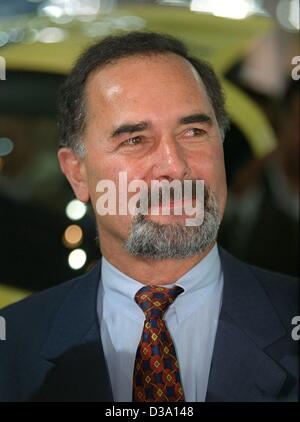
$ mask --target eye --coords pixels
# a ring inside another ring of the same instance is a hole
[[[132,146],[136,145],[140,143],[141,143],[142,139],[142,137],[140,136],[135,136],[137,137],[133,137],[128,139],[127,140],[122,142],[121,145],[128,146],[126,145]]]
[[[184,134],[187,136],[193,137],[202,136],[206,134],[207,133],[204,129],[198,128],[190,128],[186,130]]]

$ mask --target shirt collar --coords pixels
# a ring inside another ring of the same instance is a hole
[[[118,304],[118,311],[123,312],[135,319],[143,317],[143,312],[137,305],[135,301],[135,294],[145,285],[121,272],[104,257],[102,257],[101,266],[101,274],[103,293],[107,297],[111,299],[110,303]],[[221,270],[221,264],[217,245],[216,243],[209,253],[198,263],[173,284],[163,286],[169,288],[175,285],[181,286],[184,290],[180,297],[180,301],[175,301],[172,307],[183,300],[192,293],[194,297],[196,292],[204,291],[204,288],[218,281]]]
[[[196,291],[197,290],[202,289],[216,281],[218,279],[221,268],[221,264],[217,244],[215,244],[209,253],[199,262],[186,273],[176,281],[175,285],[181,286],[184,290],[182,296]]]

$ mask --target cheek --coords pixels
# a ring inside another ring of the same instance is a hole
[[[193,177],[201,178],[210,183],[214,184],[217,182],[221,182],[225,177],[225,172],[223,151],[219,147],[215,148],[211,147],[204,150],[195,156],[191,157],[190,165]]]
[[[223,150],[220,150],[220,148],[212,148],[208,149],[196,158],[193,158],[192,171],[192,178],[204,180],[206,185],[213,191],[217,199],[220,208],[221,214],[223,214],[225,206],[227,194],[226,177],[224,162]]]
[[[102,155],[102,159],[95,160],[94,158],[90,159],[87,165],[88,169],[87,174],[88,186],[91,202],[95,211],[96,207],[96,204],[102,193],[96,191],[99,181],[106,181],[113,182],[116,190],[116,197],[111,197],[111,199],[116,204],[117,210],[119,206],[119,190],[127,192],[127,196],[128,200],[133,194],[128,192],[128,185],[132,180],[138,179],[142,179],[143,175],[142,171],[137,164],[129,163],[128,160],[120,160],[122,159],[115,160],[110,157],[106,157]],[[124,225],[125,220],[128,220],[128,217],[121,216]],[[104,217],[106,220],[112,217]],[[125,177],[124,176],[123,172],[127,173]],[[112,190],[112,195],[114,195]]]
[[[226,203],[227,193],[227,189],[226,176],[224,160],[223,150],[217,151],[214,155],[211,160],[211,187],[215,194],[218,202],[219,208],[221,215],[221,219],[223,215]]]
[[[220,201],[222,201],[226,196],[226,190],[227,192],[226,183],[226,177],[224,161],[223,151],[218,151],[211,157],[210,164],[210,174],[212,186],[211,186]]]

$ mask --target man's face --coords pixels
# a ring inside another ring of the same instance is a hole
[[[100,180],[107,179],[114,181],[118,189],[119,172],[127,172],[128,182],[136,179],[145,181],[150,188],[151,180],[178,180],[197,179],[204,180],[205,185],[215,194],[221,218],[224,211],[226,196],[226,188],[222,141],[219,129],[214,112],[203,85],[192,66],[182,58],[174,54],[137,56],[119,60],[92,74],[88,80],[85,91],[87,120],[84,138],[87,153],[83,161],[87,183],[86,187],[94,209],[99,195],[96,191],[96,185]],[[112,215],[100,216],[96,214],[100,237],[123,243],[127,239],[132,215]],[[181,216],[160,216],[148,217],[161,224],[183,222]]]

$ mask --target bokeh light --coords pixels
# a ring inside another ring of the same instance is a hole
[[[76,199],[75,199],[71,201],[70,201],[66,208],[66,214],[68,217],[70,219],[75,221],[80,219],[83,218],[87,211],[87,205],[82,202]]]
[[[87,257],[87,256],[84,250],[80,249],[75,249],[69,254],[68,261],[69,265],[72,269],[77,270],[81,268],[85,265]]]
[[[13,150],[14,146],[13,141],[8,138],[0,138],[0,157],[3,156],[9,155]]]
[[[79,246],[82,242],[83,238],[83,234],[82,230],[80,226],[74,224],[67,227],[64,233],[63,238],[64,245],[69,248],[73,248]]]

